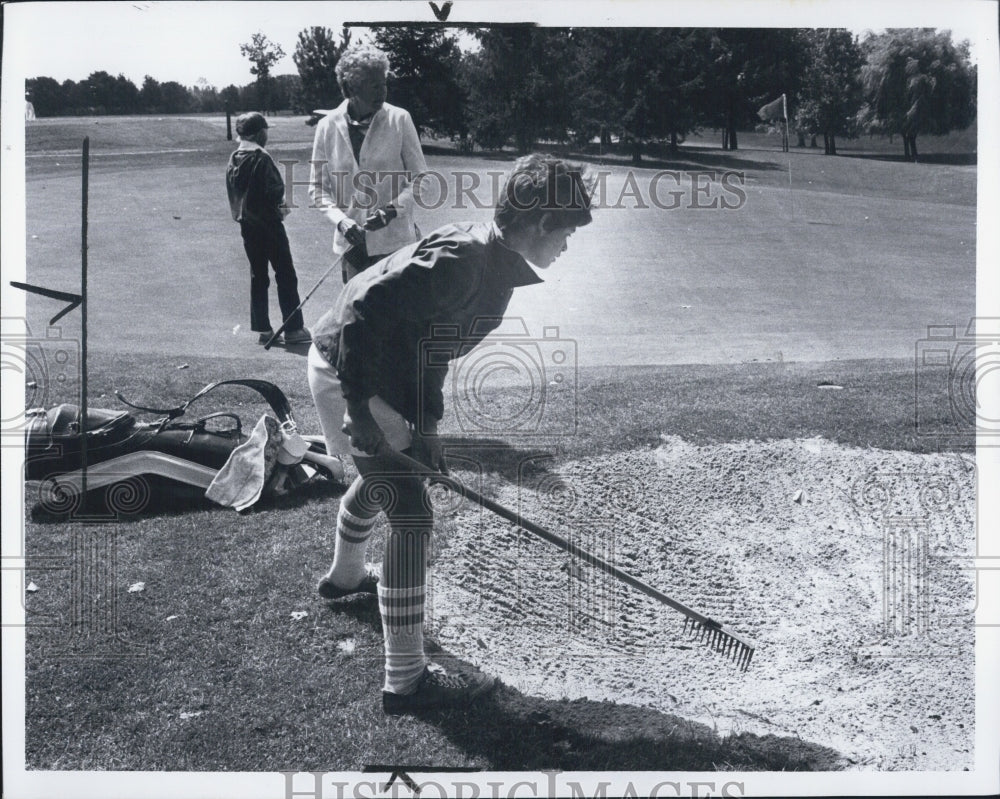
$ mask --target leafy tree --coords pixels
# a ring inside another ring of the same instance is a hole
[[[571,117],[571,137],[579,145],[585,145],[595,137],[599,137],[603,146],[611,145],[611,130],[620,130],[621,114],[620,104],[611,76],[614,59],[612,38],[614,34],[610,28],[583,28],[571,30],[571,36],[575,44],[574,61],[568,83],[568,90],[574,98]]]
[[[738,150],[737,129],[757,122],[756,109],[782,92],[792,97],[798,93],[808,61],[808,49],[802,31],[794,29],[701,29],[693,35],[709,60],[696,99],[697,109],[701,121],[722,128],[722,149]]]
[[[67,113],[76,114],[86,113],[89,103],[88,92],[86,81],[82,81],[77,83],[70,79],[68,79],[62,83],[61,87],[65,103],[65,109]]]
[[[465,137],[468,130],[465,114],[465,91],[459,79],[461,55],[456,38],[440,28],[376,27],[373,31],[374,42],[388,54],[393,74],[388,90],[390,101],[409,110],[419,133],[428,130],[444,135]]]
[[[239,87],[239,98],[236,106],[242,111],[252,110],[259,107],[257,102],[259,97],[256,84],[247,84]]]
[[[272,107],[276,110],[291,109],[298,113],[304,112],[301,101],[301,80],[298,74],[276,75],[272,80]]]
[[[115,90],[115,78],[105,71],[95,71],[89,75],[84,84],[84,89],[87,107],[97,114],[106,114],[112,112]]]
[[[140,102],[143,109],[146,113],[156,113],[160,111],[162,103],[162,96],[159,82],[151,76],[146,75],[140,90]]]
[[[262,111],[268,113],[271,109],[269,93],[270,87],[270,70],[285,54],[280,45],[272,42],[262,33],[258,32],[251,36],[251,41],[240,45],[241,54],[251,62],[250,73],[256,76],[259,104]]]
[[[51,77],[40,76],[26,81],[26,94],[33,104],[37,117],[55,116],[66,112],[66,96],[61,84]]]
[[[976,69],[970,63],[968,41],[955,46],[950,32],[931,29],[889,29],[883,34],[866,38],[862,44],[865,60],[861,73],[866,102],[859,116],[867,131],[902,135],[905,158],[917,161],[916,139],[919,134],[941,134],[967,128],[975,117]]]
[[[339,43],[335,38],[332,29],[315,26],[300,32],[293,58],[301,80],[301,88],[298,103],[302,110],[309,111],[319,108],[332,108],[340,104],[343,99],[336,80],[335,69],[340,57],[351,43],[351,32],[349,28],[342,29]]]
[[[240,91],[237,86],[230,84],[221,91],[220,96],[225,109],[232,111],[236,111],[241,109],[240,100]]]
[[[111,98],[111,105],[112,113],[121,114],[133,114],[138,112],[141,106],[139,90],[131,80],[120,74],[114,80]]]
[[[193,102],[193,97],[186,87],[174,81],[168,81],[160,85],[162,107],[163,113],[171,114],[174,113],[184,113],[191,110]]]
[[[570,68],[573,62],[573,44],[568,30],[553,28],[511,27],[486,29],[476,33],[481,48],[465,59],[466,83],[469,96],[469,123],[476,141],[488,148],[500,147],[512,138],[519,152],[527,152],[538,139],[565,140],[572,117],[573,98],[569,94]]]
[[[679,138],[695,128],[694,96],[700,88],[705,64],[700,42],[693,30],[654,28],[608,28],[578,31],[578,60],[581,65],[570,92],[578,99],[574,128],[591,138],[595,122],[602,130],[617,127],[630,146],[634,163],[640,162],[643,145],[651,140],[668,138],[675,149]]]
[[[208,84],[206,80],[202,79],[190,90],[194,108],[198,111],[206,113],[211,112],[216,112],[224,110],[224,103],[219,92],[215,87]]]
[[[823,135],[825,155],[836,155],[836,136],[856,137],[858,131],[857,116],[862,104],[860,72],[863,61],[861,50],[854,35],[846,29],[817,29],[803,32],[809,49],[809,58],[795,116],[796,127],[802,132],[814,135]]]
[[[94,113],[101,114],[124,114],[136,112],[139,108],[140,98],[139,91],[131,81],[122,75],[115,77],[104,71],[92,72],[85,82],[86,107]]]

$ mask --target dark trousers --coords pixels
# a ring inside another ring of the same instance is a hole
[[[250,263],[251,275],[251,331],[264,332],[271,330],[269,315],[268,291],[270,283],[268,264],[274,268],[280,310],[287,330],[298,330],[304,326],[302,312],[297,309],[300,303],[297,287],[297,278],[293,264],[289,243],[283,223],[275,222],[266,224],[241,222],[241,231],[245,250]]]

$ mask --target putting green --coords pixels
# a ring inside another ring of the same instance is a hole
[[[575,341],[580,365],[699,363],[910,356],[929,325],[957,325],[960,336],[975,307],[975,168],[844,157],[828,158],[808,149],[785,154],[759,148],[724,156],[720,150],[685,146],[676,163],[630,169],[620,164],[604,167],[604,207],[570,240],[568,252],[545,274],[546,283],[516,292],[508,314],[525,318],[530,336],[541,336],[546,326]],[[249,331],[248,270],[238,229],[229,216],[222,180],[231,144],[223,140],[224,120],[136,118],[116,122],[47,120],[44,128],[30,129],[27,188],[27,276],[30,283],[71,291],[79,286],[80,160],[68,146],[81,132],[91,134],[89,337],[91,348],[257,357],[262,355]],[[431,154],[427,164],[442,177],[429,183],[428,206],[436,205],[442,180],[450,195],[443,205],[417,209],[417,221],[425,231],[451,221],[489,218],[494,174],[510,168],[510,161]],[[309,209],[304,185],[293,187],[297,208],[286,221],[303,296],[330,266],[331,224],[315,209]],[[297,161],[291,173],[296,184],[305,184],[311,131],[297,118],[277,118],[271,148],[276,159]],[[313,322],[333,299],[341,281],[334,273],[305,306],[306,323]],[[54,313],[52,301],[31,299],[28,318],[34,333]],[[469,193],[457,201],[458,187],[479,181],[479,209]],[[75,335],[78,315],[63,319],[63,335]],[[692,168],[718,171],[692,178]]]

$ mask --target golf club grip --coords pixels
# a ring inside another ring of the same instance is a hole
[[[454,478],[431,469],[401,452],[393,449],[383,442],[378,454],[386,457],[413,473],[421,475],[447,487],[473,502],[584,561],[590,565],[610,575],[658,601],[671,607],[695,621],[717,627],[718,623],[675,600],[651,586],[562,537],[522,517],[515,512],[496,502],[481,495]]]

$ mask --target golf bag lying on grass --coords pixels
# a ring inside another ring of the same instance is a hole
[[[259,379],[217,381],[208,385],[183,404],[171,409],[146,408],[129,403],[118,393],[118,400],[136,410],[162,415],[153,422],[140,422],[127,410],[88,409],[86,420],[81,420],[77,405],[65,404],[48,409],[33,409],[26,412],[26,480],[41,481],[39,497],[43,509],[62,514],[77,509],[86,483],[86,492],[105,490],[111,512],[138,512],[161,492],[168,499],[173,494],[190,493],[191,486],[218,503],[243,510],[265,496],[289,491],[317,474],[341,483],[345,475],[339,459],[328,456],[322,436],[300,436],[286,395],[276,385]],[[219,411],[191,421],[180,421],[191,404],[222,385],[241,385],[261,394],[277,418],[264,414],[250,435],[244,434],[238,414]]]

